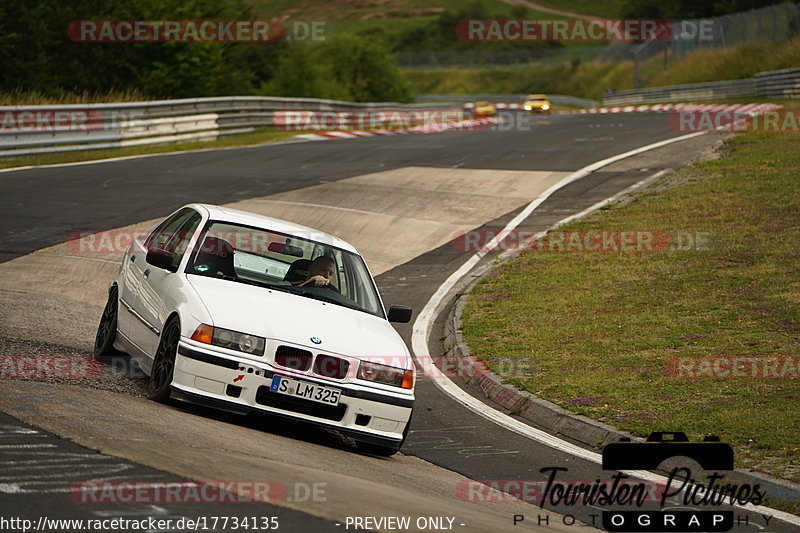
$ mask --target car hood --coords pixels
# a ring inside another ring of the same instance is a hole
[[[195,289],[210,314],[215,326],[286,342],[305,346],[313,350],[319,350],[362,359],[391,358],[395,366],[412,367],[409,352],[399,335],[387,320],[366,313],[330,303],[284,292],[226,280],[188,274],[187,278]],[[311,343],[311,337],[322,340],[320,344]]]

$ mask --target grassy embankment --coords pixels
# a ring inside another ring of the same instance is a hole
[[[545,63],[508,67],[421,69],[404,69],[403,73],[416,94],[441,93],[518,93],[541,92],[579,96],[601,100],[605,89],[620,90],[633,89],[633,62],[607,63],[565,61],[560,63]],[[697,52],[680,61],[670,61],[665,70],[663,57],[656,57],[642,63],[640,75],[646,87],[747,78],[761,71],[795,67],[800,63],[800,36],[779,45],[753,44],[715,50]],[[567,48],[564,54],[576,54],[575,48]]]
[[[403,33],[434,21],[436,17],[446,11],[456,12],[464,8],[466,3],[462,0],[375,0],[369,1],[333,0],[247,0],[258,17],[277,17],[301,21],[325,21],[332,32],[367,33],[378,31],[390,39]],[[552,18],[554,15],[510,4],[501,0],[480,0],[489,14],[498,18],[513,18],[523,11],[526,17]]]
[[[464,335],[473,352],[517,386],[571,410],[645,437],[650,431],[684,431],[694,440],[713,433],[735,446],[737,464],[800,482],[800,369],[787,369],[787,379],[740,377],[671,378],[667,367],[679,357],[797,357],[800,353],[800,193],[796,170],[800,165],[800,138],[794,133],[746,133],[727,142],[727,157],[678,170],[670,179],[679,185],[661,192],[640,194],[629,204],[605,209],[562,230],[659,230],[696,235],[707,232],[710,249],[693,251],[572,253],[549,250],[527,251],[501,266],[477,285],[464,314]],[[518,368],[532,368],[528,376],[512,373]]]

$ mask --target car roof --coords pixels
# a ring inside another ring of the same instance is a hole
[[[544,94],[531,94],[527,97],[530,99],[539,99],[544,98],[542,99],[547,99],[547,96]]]
[[[346,250],[358,254],[357,250],[349,243],[339,238],[317,229],[284,220],[222,206],[210,204],[189,204],[188,207],[198,210],[205,210],[208,214],[210,219],[256,227],[281,233],[290,234]]]

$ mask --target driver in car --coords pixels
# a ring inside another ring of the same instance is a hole
[[[336,268],[333,258],[326,256],[320,256],[313,260],[308,269],[308,275],[307,279],[295,285],[297,286],[312,286],[333,288],[330,283]]]

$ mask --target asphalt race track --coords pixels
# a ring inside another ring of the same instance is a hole
[[[592,531],[602,509],[581,506],[546,508],[518,502],[494,504],[464,492],[469,479],[541,482],[545,466],[568,468],[561,478],[588,481],[611,478],[600,466],[503,428],[463,407],[422,376],[418,381],[413,428],[401,454],[387,460],[360,455],[337,434],[267,417],[233,417],[192,406],[164,407],[141,399],[142,379],[131,372],[118,372],[102,384],[6,381],[0,384],[0,503],[6,516],[48,517],[174,517],[245,515],[280,516],[280,531],[345,531],[347,516],[454,517],[453,529],[461,531]],[[302,209],[328,201],[353,217],[416,209],[414,220],[435,221],[443,230],[429,238],[409,236],[408,228],[396,221],[388,224],[381,234],[365,238],[345,219],[324,218],[332,232],[356,244],[370,262],[370,250],[402,242],[405,250],[375,258],[376,276],[385,304],[404,303],[419,312],[444,280],[470,256],[442,238],[457,225],[441,205],[449,196],[458,196],[458,207],[473,210],[474,229],[499,230],[550,182],[596,161],[680,135],[668,129],[666,114],[638,113],[525,117],[515,111],[501,114],[501,125],[480,131],[286,143],[0,173],[0,353],[4,355],[87,355],[104,300],[96,300],[110,280],[115,266],[87,275],[82,293],[79,269],[56,270],[53,277],[67,276],[44,293],[38,287],[45,283],[17,276],[38,256],[34,251],[57,247],[77,231],[112,230],[163,217],[186,202],[239,203],[258,199],[263,209],[294,202],[291,208],[306,224],[319,227]],[[284,500],[246,505],[76,505],[64,488],[85,479],[174,481],[279,479],[289,488]],[[721,137],[714,133],[679,142],[614,163],[557,191],[529,216],[520,227],[543,229],[664,169],[675,169],[706,153]],[[737,508],[734,531],[793,532],[799,527]],[[357,189],[362,181],[386,201],[365,204],[361,214],[339,194]],[[445,191],[421,190],[427,175],[452,172],[452,182]],[[391,181],[402,175],[421,196],[389,195]],[[435,357],[440,355],[443,316],[434,324],[428,351]],[[325,499],[299,494],[315,482],[327,484]],[[410,347],[412,324],[395,325]],[[503,180],[519,180],[516,196],[503,190]],[[524,179],[542,180],[540,189],[524,189]],[[459,175],[475,181],[459,186]]]

